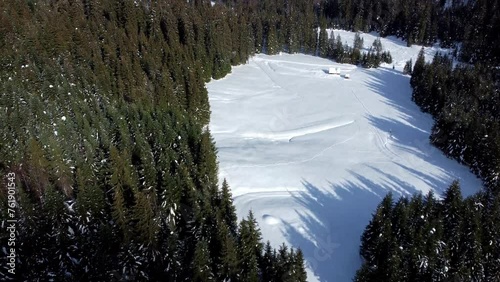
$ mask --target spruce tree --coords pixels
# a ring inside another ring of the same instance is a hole
[[[240,221],[238,251],[238,264],[240,272],[239,276],[242,281],[248,281],[250,282],[259,280],[258,276],[259,270],[258,263],[262,254],[262,247],[260,231],[257,226],[256,220],[253,215],[252,211],[250,211],[246,219]]]
[[[193,274],[192,281],[200,281],[198,282],[206,281],[210,281],[214,280],[213,274],[210,268],[210,256],[207,242],[201,239],[196,245],[193,263]]]
[[[463,260],[464,258],[463,269],[461,275],[464,280],[477,281],[484,281],[485,277],[484,272],[484,267],[482,259],[484,257],[481,242],[481,225],[480,218],[481,210],[481,205],[478,198],[472,197],[465,200],[464,207],[464,221],[461,232],[462,236],[461,241],[461,251],[464,255]]]
[[[384,235],[391,236],[390,234],[386,233],[388,226],[391,224],[390,219],[392,212],[392,207],[393,203],[392,194],[390,193],[385,196],[383,200],[379,205],[374,216],[361,236],[361,240],[360,255],[365,259],[368,264],[372,265],[377,263],[379,259],[379,251],[382,245],[389,238],[384,238]]]
[[[323,27],[320,28],[318,43],[318,55],[321,57],[327,57],[328,51],[328,45],[329,47],[328,40],[328,35],[325,28]]]
[[[337,62],[341,62],[345,52],[341,37],[339,36],[341,35],[337,35],[335,42],[335,47],[334,58]]]
[[[263,255],[261,261],[260,266],[259,266],[262,272],[262,280],[265,281],[277,281],[278,279],[277,274],[278,268],[276,255],[275,251],[271,246],[269,241],[267,241],[264,248]]]
[[[220,195],[220,200],[219,209],[221,218],[228,227],[231,235],[235,236],[237,233],[237,220],[236,211],[233,202],[232,195],[230,191],[229,186],[225,178],[222,184]]]
[[[363,48],[364,39],[362,38],[360,33],[358,31],[355,35],[353,44],[353,48],[355,49],[362,50]]]
[[[288,247],[284,244],[282,244],[278,249],[276,257],[276,279],[280,281],[291,281],[293,278],[293,273],[291,272],[292,268],[292,259],[293,253],[291,253],[293,250],[288,251]]]
[[[217,265],[215,270],[219,273],[217,280],[224,281],[228,280],[232,281],[238,279],[239,269],[238,258],[237,243],[236,239],[227,226],[225,222],[219,222],[219,234],[221,245],[221,256],[220,265]]]
[[[450,258],[450,270],[449,272],[450,278],[457,279],[462,279],[460,272],[463,262],[463,254],[461,251],[462,238],[461,238],[463,222],[463,206],[462,197],[458,181],[454,181],[445,193],[443,201],[443,215],[444,237],[448,246]]]
[[[335,47],[336,49],[335,42],[335,37],[333,31],[331,31],[328,40],[327,57],[327,58],[334,59],[335,57]]]
[[[378,38],[376,38],[372,45],[375,52],[379,53],[383,51],[383,47],[379,36]]]
[[[294,281],[300,282],[304,282],[307,281],[307,275],[304,264],[304,260],[303,253],[301,249],[298,249],[295,254],[295,255],[292,259],[293,265],[292,276],[294,277]]]
[[[299,34],[297,26],[298,24],[297,22],[292,20],[293,19],[288,19],[287,24],[287,38],[288,52],[292,54],[300,51],[300,41]]]
[[[280,48],[278,39],[278,35],[275,27],[274,24],[270,24],[267,31],[266,48],[267,54],[271,55],[276,54],[280,51]]]
[[[406,62],[404,67],[403,69],[403,73],[405,74],[409,74],[411,75],[413,71],[412,69],[412,65],[413,65],[411,58],[410,60]]]
[[[411,86],[415,89],[415,87],[417,87],[419,81],[422,77],[422,75],[424,71],[425,64],[424,47],[422,47],[419,53],[416,61],[411,72],[412,76],[410,82]]]

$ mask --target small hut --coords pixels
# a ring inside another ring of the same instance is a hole
[[[340,70],[341,69],[337,68],[330,67],[328,71],[329,74],[338,75],[340,75]]]

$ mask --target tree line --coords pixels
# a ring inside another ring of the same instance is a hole
[[[326,28],[321,28],[319,32],[318,51],[319,56],[334,60],[340,63],[345,63],[357,65],[367,68],[377,68],[383,63],[392,64],[392,57],[389,51],[384,51],[380,38],[375,39],[373,43],[364,49],[364,40],[359,32],[356,33],[352,44],[350,47],[346,42],[342,44],[342,39],[339,34],[336,37],[332,30],[328,38]]]
[[[500,167],[500,117],[499,113],[500,97],[498,64],[500,52],[498,48],[499,34],[493,31],[500,28],[500,12],[497,1],[443,1],[431,3],[422,1],[431,5],[438,5],[436,37],[442,45],[456,48],[453,57],[437,53],[431,62],[425,62],[423,47],[414,65],[410,60],[405,67],[405,72],[411,74],[412,100],[425,112],[431,114],[435,123],[430,134],[430,142],[448,156],[469,167],[471,171],[483,180],[485,189],[465,199],[461,197],[459,185],[456,181],[446,191],[442,200],[437,199],[431,194],[426,196],[416,195],[410,199],[403,197],[394,203],[391,195],[387,196],[378,207],[361,238],[360,254],[363,259],[363,265],[356,275],[355,281],[500,281],[500,248],[500,229],[499,222],[500,185],[499,181]],[[435,42],[423,40],[424,45]],[[414,40],[409,37],[409,44]]]
[[[443,47],[451,47],[456,50],[462,61],[470,63],[489,61],[491,65],[500,65],[500,36],[498,32],[498,26],[500,22],[500,15],[499,10],[500,4],[498,0],[489,1],[485,0],[468,1],[460,0],[444,0],[440,1],[426,0],[341,0],[324,0],[318,4],[319,13],[329,25],[349,30],[366,32],[377,31],[382,36],[394,35],[405,40],[410,47],[413,43],[427,46],[438,43]]]
[[[436,198],[432,192],[424,196],[420,194],[395,200],[391,194],[386,195],[378,206],[370,222],[361,236],[360,254],[364,260],[362,267],[357,271],[354,281],[500,281],[500,198],[493,196],[491,191],[484,191],[463,199],[461,193],[459,183],[455,181],[445,192],[442,199]]]
[[[413,90],[412,98],[423,111],[429,113],[434,117],[435,123],[432,129],[430,139],[431,143],[441,150],[448,156],[466,165],[479,177],[483,179],[486,187],[498,193],[500,189],[499,177],[500,173],[500,93],[498,83],[495,79],[495,71],[491,71],[489,67],[478,64],[474,66],[460,64],[454,67],[452,61],[449,57],[437,54],[431,63],[425,63],[423,49],[418,57],[412,72],[411,83]]]

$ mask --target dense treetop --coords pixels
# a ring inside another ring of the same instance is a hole
[[[449,242],[440,257],[428,257],[441,268],[453,269],[458,277],[495,277],[495,257],[489,257],[499,237],[493,224],[477,227],[472,219],[496,221],[500,156],[498,69],[500,62],[500,1],[323,0],[216,1],[214,6],[209,0],[182,1],[70,0],[14,0],[0,2],[0,175],[15,172],[17,189],[17,278],[25,280],[60,278],[67,281],[81,280],[260,281],[306,281],[302,252],[283,245],[277,251],[262,243],[259,229],[252,214],[238,224],[228,183],[219,184],[215,147],[208,128],[210,111],[205,83],[211,79],[225,77],[233,65],[243,63],[254,53],[303,52],[370,67],[392,60],[379,43],[363,42],[360,35],[350,48],[339,38],[325,30],[331,26],[357,31],[379,31],[381,36],[397,35],[412,43],[428,45],[438,42],[456,49],[457,57],[470,65],[452,68],[451,58],[439,56],[430,64],[417,60],[412,72],[413,100],[437,120],[430,140],[449,155],[466,164],[485,181],[488,190],[472,199],[488,208],[477,210],[469,199],[429,206],[437,236],[429,244],[438,244],[446,232],[463,231],[455,249]],[[363,242],[362,255],[368,262],[359,274],[397,281],[403,269],[424,275],[442,275],[415,268],[416,255],[428,254],[435,245],[409,252],[406,245],[417,246],[429,226],[404,227],[421,209],[409,203],[394,204],[387,198],[375,216],[385,219],[374,228],[384,228],[384,240]],[[0,189],[0,218],[4,224],[7,217],[7,186],[3,177]],[[453,213],[465,219],[441,225],[447,207],[456,208]],[[371,263],[388,256],[386,273],[378,273]],[[483,249],[477,254],[463,242],[481,245]],[[418,234],[401,236],[393,232],[397,228]],[[484,265],[480,273],[470,270],[481,261]],[[4,262],[0,269],[0,277],[8,279]],[[3,227],[0,234],[3,243],[8,235]],[[369,53],[361,53],[362,46],[371,46]],[[396,228],[384,223],[393,218]],[[436,201],[431,196],[422,206]]]
[[[257,281],[262,274],[274,282],[290,275],[293,281],[305,281],[302,252],[284,246],[265,255],[259,229],[252,214],[238,225],[228,183],[218,184],[215,147],[207,127],[210,115],[207,92],[203,84],[211,78],[221,78],[230,71],[231,65],[244,62],[256,48],[250,16],[238,17],[245,7],[232,8],[218,4],[212,7],[209,1],[84,1],[3,1],[0,5],[0,94],[0,174],[12,172],[16,174],[17,218],[16,277],[8,276],[6,263],[2,263],[0,274],[1,279],[46,280],[55,277],[62,280],[99,281],[147,280],[178,281]],[[0,189],[2,226],[7,218],[7,184]],[[9,234],[2,228],[1,237],[3,243]],[[2,258],[6,257],[8,249],[2,248]]]

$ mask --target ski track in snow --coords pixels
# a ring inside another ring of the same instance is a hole
[[[328,130],[345,126],[349,125],[355,122],[353,119],[349,121],[336,123],[334,122],[329,123],[327,122],[323,124],[315,125],[307,127],[302,127],[302,128],[273,133],[265,133],[253,132],[243,133],[241,136],[245,138],[257,138],[275,140],[288,140],[288,142],[292,142],[294,138],[296,138],[307,135],[317,133]]]
[[[380,149],[380,151],[385,151],[387,152],[396,158],[400,157],[390,149],[387,145],[388,142],[387,139],[384,141],[379,130],[380,129],[374,128],[373,132],[376,134],[378,141],[378,146]],[[365,112],[371,116],[373,116],[373,115],[359,98],[353,90],[351,90],[351,91],[353,95],[356,99],[362,106],[364,108]],[[391,160],[394,159],[392,158],[394,157],[388,156]]]
[[[395,63],[368,70],[306,55],[256,55],[245,65],[233,68],[233,72],[225,78],[211,82],[207,85],[212,114],[210,128],[218,148],[220,179],[226,178],[231,187],[239,219],[244,218],[252,209],[264,236],[276,248],[283,242],[303,250],[306,261],[309,281],[351,281],[361,262],[359,255],[359,239],[377,205],[386,193],[392,191],[395,197],[421,192],[435,191],[438,197],[454,179],[460,179],[464,195],[469,195],[480,189],[480,181],[469,172],[467,168],[447,158],[429,143],[428,139],[432,124],[432,117],[422,113],[412,101],[409,77],[402,74],[404,63],[412,57],[414,63],[421,46],[406,47],[404,42],[394,38],[381,38],[384,49],[390,51]],[[340,34],[344,42],[352,43],[354,33],[334,29],[334,35]],[[447,52],[434,46],[425,50],[427,60],[431,59],[435,52]],[[363,34],[365,47],[369,47],[377,34]],[[341,68],[341,77],[327,74],[328,67]],[[342,76],[347,73],[352,76],[349,80]]]

